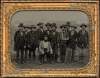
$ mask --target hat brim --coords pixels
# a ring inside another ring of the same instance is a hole
[[[60,26],[60,28],[67,28],[64,26]]]
[[[37,24],[38,26],[43,25],[43,23],[39,23]]]
[[[88,27],[86,25],[82,25],[79,27]]]

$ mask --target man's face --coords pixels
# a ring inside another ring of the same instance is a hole
[[[43,28],[43,25],[40,25],[39,28]]]
[[[64,27],[62,27],[62,31],[65,31],[67,29]]]
[[[28,31],[28,28],[24,28],[25,31]]]
[[[74,28],[72,27],[70,27],[70,30],[74,30]]]
[[[82,26],[82,30],[85,30],[85,26]]]
[[[23,31],[25,29],[23,27],[19,27],[19,30]]]
[[[52,28],[49,26],[47,26],[47,30],[50,30]]]
[[[45,35],[44,40],[48,40],[48,37],[46,36]]]
[[[56,29],[56,27],[52,27],[52,30],[55,31]]]

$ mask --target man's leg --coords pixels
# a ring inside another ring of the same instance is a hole
[[[21,49],[21,63],[24,63],[24,51],[25,50]]]
[[[24,58],[27,62],[28,54],[28,48],[26,48],[24,52],[25,52],[24,54]]]
[[[36,60],[36,52],[35,54],[36,47],[33,48],[32,56],[34,61]]]
[[[19,58],[20,52],[19,48],[16,52],[16,61],[18,64],[19,61],[19,59],[20,57]]]

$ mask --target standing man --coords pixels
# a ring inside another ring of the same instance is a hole
[[[50,23],[46,23],[45,26],[46,26],[46,30],[45,30],[44,34],[48,36],[48,40],[50,41],[50,37],[51,31],[51,24]]]
[[[24,47],[25,43],[24,34],[24,28],[23,23],[20,23],[18,26],[19,29],[15,32],[14,39],[14,49],[16,52],[16,60],[19,64],[20,61],[20,63],[24,63]]]
[[[47,35],[49,43],[51,40],[51,35],[50,37],[51,33],[51,24],[49,23],[47,23],[45,24],[46,28],[46,32],[45,30],[44,34]],[[48,53],[48,60],[47,58],[48,63],[52,63],[52,59],[53,55],[52,53]]]
[[[59,42],[59,34],[56,30],[57,28],[56,23],[52,23],[52,28],[51,35],[50,39],[51,37],[50,43],[51,41],[51,46],[53,50],[53,61],[57,63],[58,61],[58,48],[59,44],[58,46]]]
[[[29,56],[30,60],[32,57],[35,62],[36,56],[35,52],[37,45],[37,39],[36,30],[36,26],[35,25],[31,25],[30,28],[30,32],[28,32],[28,40],[29,52]]]
[[[28,58],[29,47],[28,44],[29,39],[28,38],[28,33],[30,30],[28,26],[24,26],[24,30],[25,34],[24,38],[25,40],[24,53],[25,51],[24,56],[26,62]]]
[[[38,39],[39,41],[43,40],[44,36],[44,24],[41,22],[37,24],[38,28],[37,31]]]
[[[66,26],[65,25],[61,25],[63,26],[60,26],[61,30],[60,35],[60,45],[59,43],[60,51],[60,59],[61,63],[64,63],[65,62],[66,52],[67,45],[69,38],[69,34],[66,30]]]
[[[79,27],[81,27],[81,29],[78,33],[78,46],[81,50],[81,55],[80,53],[79,59],[82,60],[86,58],[85,55],[86,57],[87,53],[86,49],[88,48],[89,42],[89,38],[88,33],[86,29],[87,25],[83,24]]]
[[[36,32],[37,32],[37,41],[38,39],[37,44],[39,55],[39,61],[41,65],[41,52],[39,50],[39,46],[41,41],[43,41],[44,37],[44,31],[43,26],[45,25],[41,22],[37,24],[38,28]]]
[[[71,28],[69,35],[69,44],[70,52],[67,54],[69,54],[69,58],[68,62],[74,62],[74,56],[76,47],[77,41],[77,36],[76,27],[74,26],[70,26]]]

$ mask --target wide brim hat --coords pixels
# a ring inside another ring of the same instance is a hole
[[[80,27],[87,27],[87,25],[85,24],[81,24]]]
[[[38,26],[43,25],[43,24],[44,23],[40,22],[37,24]]]
[[[20,27],[24,27],[23,23],[21,23],[17,26]]]

